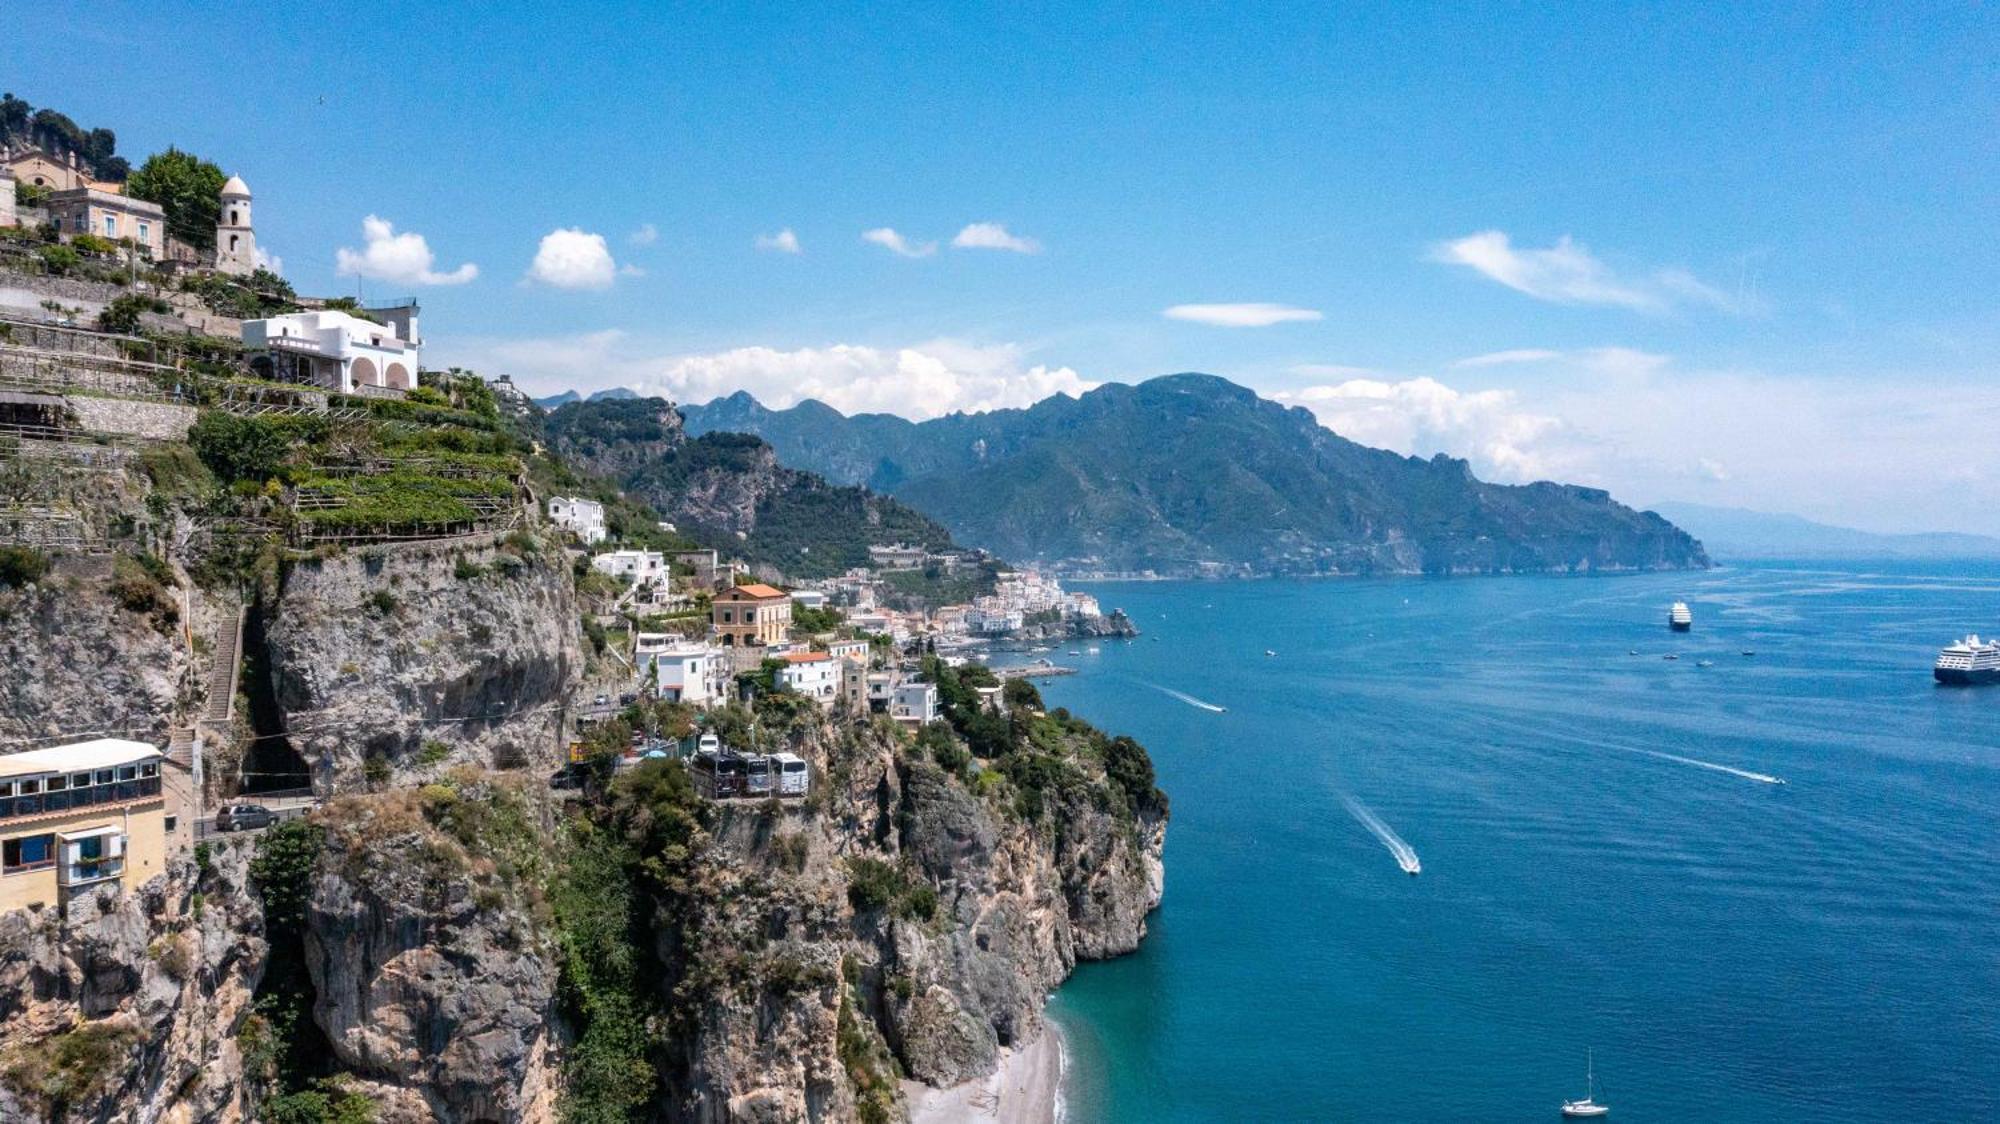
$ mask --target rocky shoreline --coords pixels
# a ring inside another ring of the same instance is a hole
[[[1068,1065],[1066,1044],[1059,1026],[1049,1022],[1043,1034],[1022,1046],[1005,1050],[994,1073],[946,1088],[936,1088],[912,1081],[903,1082],[909,1109],[910,1124],[972,1124],[989,1121],[999,1124],[1056,1124],[1063,1119],[1062,1100]]]

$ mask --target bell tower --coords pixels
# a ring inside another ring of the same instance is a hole
[[[246,277],[256,269],[257,257],[251,210],[251,193],[241,177],[231,176],[220,192],[220,207],[216,237],[216,268],[219,272]]]

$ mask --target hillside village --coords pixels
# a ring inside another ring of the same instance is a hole
[[[979,815],[1028,831],[1059,807],[1057,838],[1088,839],[1089,868],[1049,874],[1039,895],[1083,877],[1108,886],[1061,928],[1011,939],[1041,947],[1031,986],[998,1007],[943,966],[923,970],[942,991],[915,1008],[906,990],[921,962],[783,984],[820,1028],[781,1048],[848,1074],[837,1100],[860,1119],[886,1119],[902,1098],[883,1067],[945,1085],[990,1069],[995,1048],[1039,1020],[1040,997],[1077,957],[1129,949],[1156,894],[1165,809],[1140,748],[1043,706],[1028,677],[1063,673],[1050,658],[995,671],[986,652],[1055,653],[1070,639],[1135,635],[1122,613],[975,549],[881,540],[836,573],[798,576],[742,553],[756,538],[698,531],[549,450],[543,412],[504,376],[426,368],[419,302],[302,297],[259,254],[248,183],[201,166],[211,227],[190,233],[185,192],[163,205],[133,194],[159,158],[115,181],[82,153],[7,139],[0,153],[0,618],[21,658],[0,694],[0,981],[39,971],[52,982],[0,1000],[0,1116],[111,1120],[221,1061],[237,1081],[172,1093],[203,1119],[255,1119],[271,1105],[365,1104],[374,1119],[552,1119],[598,1099],[676,1119],[719,1097],[771,1096],[791,1105],[815,1079],[656,1061],[657,1078],[612,1088],[555,1043],[612,1033],[587,1002],[578,961],[550,952],[524,967],[549,1030],[468,1071],[399,1067],[347,1043],[368,1021],[326,1006],[331,987],[371,985],[398,949],[306,974],[336,904],[280,924],[272,864],[294,851],[321,865],[370,854],[365,825],[416,812],[400,832],[467,855],[475,871],[527,871],[508,848],[540,849],[533,879],[560,901],[566,863],[585,861],[591,834],[673,810],[690,825],[674,853],[707,855],[712,879],[763,869],[775,829],[798,852],[791,874],[883,926],[868,942],[809,925],[792,935],[876,963],[899,915],[962,919],[966,941],[998,874],[905,855],[868,820],[887,785],[915,800],[933,772]],[[151,991],[61,982],[79,941],[95,941]],[[932,1056],[910,1019],[972,1020],[971,1055]],[[709,1052],[774,1049],[763,1032],[681,1027]],[[687,960],[644,970],[623,985],[691,970],[705,945],[691,936]],[[141,945],[109,953],[98,916],[117,918]],[[224,1040],[277,1034],[281,1047],[261,1062]],[[856,1047],[849,1005],[862,1001],[881,1030]],[[712,905],[658,886],[648,891],[695,919]],[[568,915],[538,905],[524,924],[548,932]],[[651,1059],[665,1046],[642,1036],[616,1048]],[[540,841],[492,836],[495,815]],[[751,842],[730,826],[748,818],[764,824]],[[461,817],[484,807],[476,839]],[[665,992],[628,1000],[653,1011]]]

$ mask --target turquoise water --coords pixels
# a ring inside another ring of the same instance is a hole
[[[1092,591],[1133,614],[1146,636],[1060,659],[1085,671],[1044,688],[1049,700],[1146,742],[1173,801],[1166,900],[1140,953],[1079,970],[1051,1006],[1071,1041],[1070,1119],[1076,1123],[1190,1120],[1539,1120],[1582,1091],[1586,1047],[1594,1048],[1600,1095],[1620,1121],[1994,1121],[2000,1108],[2000,689],[1935,689],[1928,674],[1937,647],[1968,629],[2000,631],[2000,568],[1769,566],[1670,576],[1102,585]],[[1356,798],[1421,857],[1415,879],[1342,801]],[[1675,597],[1692,602],[1696,631],[1671,635],[1663,621]],[[1216,714],[1164,693],[1163,687],[1228,709]]]

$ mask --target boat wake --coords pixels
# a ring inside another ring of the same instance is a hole
[[[1783,785],[1787,783],[1783,778],[1772,775],[1658,751],[1630,747],[1612,746],[1612,747],[1694,767],[1720,772],[1762,784]]]
[[[1226,713],[1225,707],[1201,700],[1188,694],[1154,683],[1144,684],[1151,688],[1192,706],[1215,713]]]
[[[1350,814],[1388,849],[1404,872],[1415,876],[1421,872],[1421,864],[1416,852],[1369,808],[1355,797],[1343,796],[1343,802]]]

